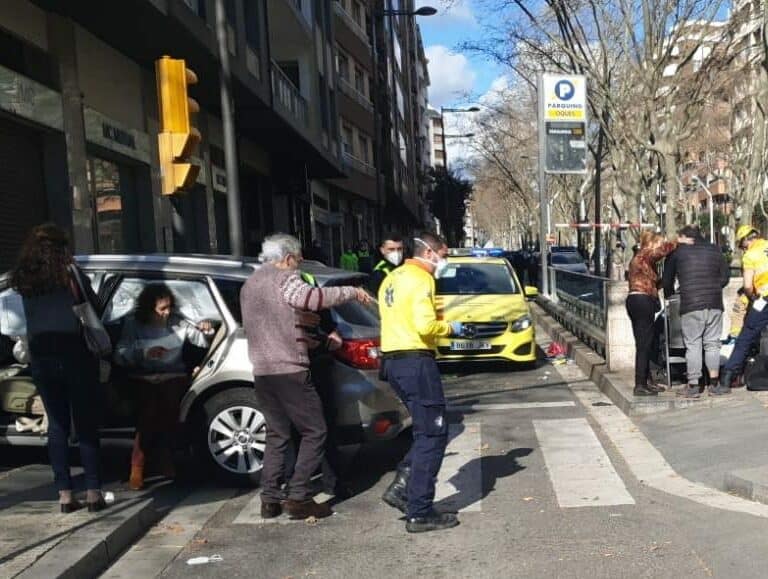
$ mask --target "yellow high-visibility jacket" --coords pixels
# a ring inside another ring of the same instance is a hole
[[[449,323],[437,319],[434,302],[435,288],[435,279],[416,260],[408,259],[404,265],[391,272],[383,281],[378,293],[379,308],[381,321],[381,348],[384,353],[396,351],[415,350],[435,350],[435,338],[451,335],[451,327]]]
[[[744,270],[750,269],[754,271],[754,276],[753,285],[756,293],[763,296],[768,295],[768,241],[763,239],[757,239],[744,254],[742,258],[742,266]]]

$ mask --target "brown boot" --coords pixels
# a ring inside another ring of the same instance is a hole
[[[287,499],[284,504],[285,509],[288,514],[290,519],[297,520],[305,519],[313,517],[318,519],[328,517],[334,513],[326,503],[316,503],[313,498],[302,501]]]
[[[129,481],[129,486],[131,490],[138,491],[144,488],[144,470],[143,465],[131,465],[131,471]]]
[[[275,518],[281,515],[283,510],[282,505],[278,502],[269,502],[262,500],[261,507],[261,517],[264,519],[268,519]]]

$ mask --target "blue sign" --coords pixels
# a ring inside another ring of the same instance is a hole
[[[568,80],[560,80],[555,86],[555,94],[557,98],[563,101],[569,101],[575,94],[575,88],[572,82]]]

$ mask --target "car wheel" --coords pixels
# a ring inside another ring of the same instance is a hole
[[[231,388],[218,393],[213,396],[203,404],[200,429],[202,435],[198,445],[200,454],[206,457],[209,465],[218,478],[239,485],[252,485],[258,483],[262,467],[266,443],[266,426],[264,416],[257,407],[256,398],[252,388]]]

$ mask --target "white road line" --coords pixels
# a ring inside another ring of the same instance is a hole
[[[641,483],[666,493],[693,501],[709,507],[749,514],[763,518],[768,518],[768,505],[749,501],[689,480],[679,475],[667,462],[662,455],[639,430],[630,419],[593,385],[570,386],[573,391],[622,455],[630,470]]]
[[[449,442],[436,485],[435,503],[440,503],[439,510],[449,510],[454,509],[460,512],[478,512],[482,510],[481,430],[481,423],[473,423],[455,424],[449,425]]]
[[[552,420],[533,420],[536,433],[555,492],[559,505],[564,508],[631,504],[635,502],[611,463],[609,458],[586,419],[582,418]]]
[[[478,404],[463,405],[459,404],[455,405],[448,405],[447,410],[452,411],[476,411],[491,410],[489,411],[500,410],[535,409],[542,408],[575,407],[575,401],[554,401],[552,402],[536,402],[514,403],[500,403]]]
[[[235,490],[215,488],[202,490],[189,495],[141,539],[123,555],[102,575],[100,579],[125,579],[139,577],[157,577],[194,537],[211,517],[235,494]]]

